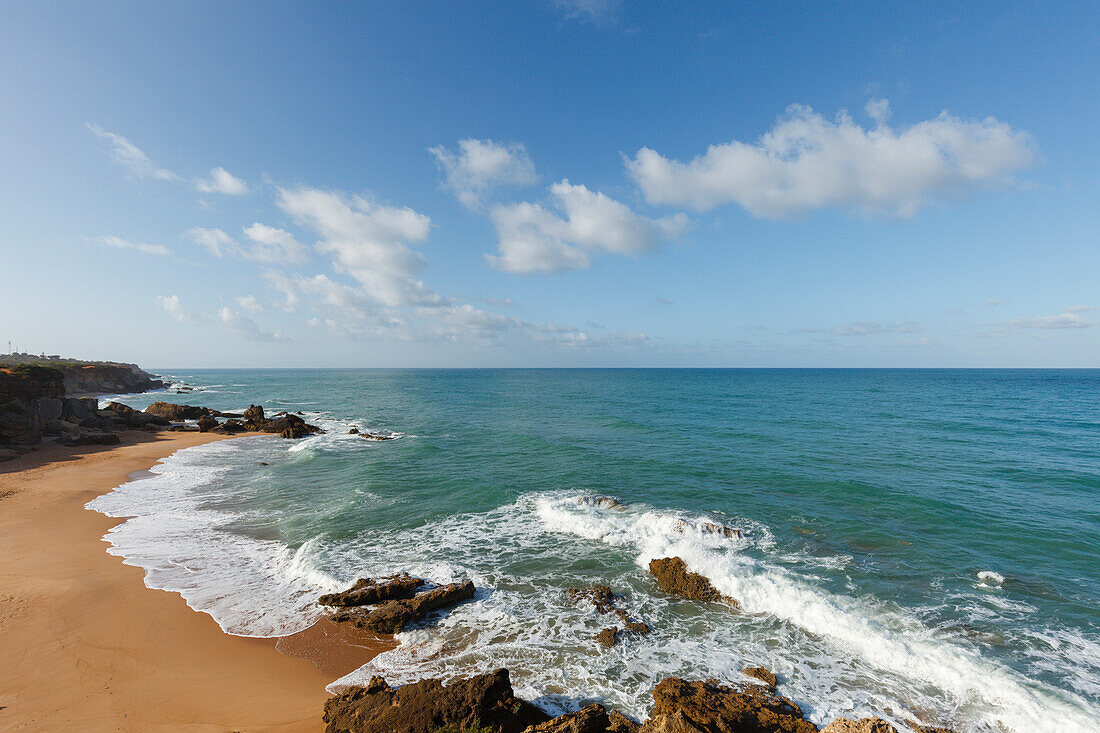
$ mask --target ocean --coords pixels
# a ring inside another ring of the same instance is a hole
[[[406,571],[439,583],[471,579],[479,589],[475,599],[398,636],[401,645],[332,684],[332,691],[379,673],[392,683],[509,668],[516,693],[555,713],[595,701],[644,718],[653,686],[665,676],[743,680],[742,667],[764,665],[780,676],[780,689],[820,725],[840,716],[880,715],[906,731],[918,721],[965,731],[1098,731],[1100,723],[1100,370],[166,370],[160,373],[195,391],[109,397],[140,408],[158,399],[236,411],[260,403],[270,412],[293,409],[329,432],[301,440],[249,437],[187,449],[88,506],[126,520],[109,533],[110,552],[145,570],[147,586],[175,591],[234,635],[275,636],[302,630],[321,616],[317,595],[342,589],[357,577]],[[605,650],[591,639],[612,620],[566,601],[566,587],[604,583],[625,597],[621,605],[653,630]],[[675,555],[741,604],[741,611],[666,597],[646,571],[650,559]],[[349,428],[393,433],[395,440],[376,443],[348,433]],[[707,521],[742,530],[742,538],[706,532]],[[600,506],[595,497],[614,497],[623,507]]]

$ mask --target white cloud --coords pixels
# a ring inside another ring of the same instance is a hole
[[[257,222],[244,229],[244,233],[255,244],[250,249],[247,256],[251,259],[261,262],[270,263],[283,263],[296,264],[304,262],[308,257],[308,252],[306,247],[295,239],[293,235],[286,231]]]
[[[286,312],[291,313],[295,311],[299,302],[299,296],[293,282],[286,276],[282,273],[270,270],[263,273],[263,277],[268,281],[273,289],[283,296],[281,303],[277,303],[277,306]]]
[[[1022,329],[1050,329],[1083,328],[1088,327],[1092,324],[1082,317],[1081,313],[1093,310],[1093,308],[1082,306],[1075,306],[1066,309],[1061,313],[1053,315],[1013,319],[1009,325]]]
[[[86,123],[86,128],[106,144],[113,160],[139,178],[150,178],[159,180],[176,181],[181,180],[175,173],[157,166],[150,160],[146,154],[125,137],[116,133],[110,132],[92,123]]]
[[[163,256],[171,256],[171,251],[163,245],[158,245],[143,243],[135,243],[116,236],[109,235],[96,237],[86,238],[88,242],[99,245],[106,246],[118,249],[138,251],[142,253]]]
[[[707,210],[731,202],[739,204],[755,216],[778,219],[825,207],[852,209],[869,214],[911,216],[928,204],[982,187],[1010,183],[1012,173],[1030,165],[1035,157],[1031,137],[995,119],[965,120],[944,113],[909,127],[895,129],[885,125],[889,110],[885,100],[872,100],[867,109],[876,126],[865,130],[843,111],[831,122],[804,105],[793,105],[768,133],[752,144],[736,141],[711,146],[705,154],[685,163],[667,158],[648,148],[641,148],[634,158],[625,161],[629,173],[650,202]]]
[[[192,322],[196,322],[203,319],[199,315],[184,308],[179,297],[176,295],[169,296],[157,296],[158,305],[170,315],[175,320],[186,323]]]
[[[196,227],[187,232],[187,236],[196,243],[202,246],[214,257],[232,256],[267,264],[300,264],[308,259],[308,250],[288,232],[259,223],[255,223],[244,229],[245,235],[252,241],[252,245],[243,245],[221,229]]]
[[[500,186],[518,186],[534,184],[537,180],[533,163],[523,145],[516,143],[505,145],[489,140],[471,139],[459,140],[457,152],[453,152],[442,146],[430,148],[429,152],[434,155],[440,168],[445,175],[445,185],[466,206],[473,209],[479,207],[490,189]]]
[[[253,313],[263,313],[265,309],[263,305],[252,295],[244,295],[236,298],[236,301],[243,310]]]
[[[608,26],[617,23],[620,0],[553,0],[554,6],[564,13],[565,18],[599,26]]]
[[[218,314],[218,320],[223,327],[231,331],[245,340],[260,342],[268,342],[286,340],[278,331],[268,332],[263,331],[256,323],[246,316],[227,307],[223,307]]]
[[[441,305],[446,301],[416,278],[425,265],[423,257],[409,247],[409,243],[427,240],[430,229],[430,218],[407,207],[399,208],[377,204],[360,196],[350,197],[342,193],[306,188],[279,189],[278,206],[300,224],[313,230],[321,239],[314,245],[318,251],[333,255],[338,269],[349,274],[365,286],[365,291],[376,300],[390,306],[413,305]]]
[[[477,296],[473,296],[469,298],[472,301],[483,303],[489,305],[511,308],[519,306],[512,298],[500,298],[489,296],[481,297]]]
[[[673,239],[685,230],[689,222],[686,216],[679,214],[654,220],[640,216],[625,205],[599,192],[563,180],[551,186],[551,193],[564,217],[546,210],[540,204],[522,203],[495,206],[491,213],[497,230],[499,255],[487,255],[489,262],[498,269],[512,273],[557,272],[569,269],[584,269],[590,265],[590,255],[594,253],[635,254],[652,250],[664,242]]]
[[[847,324],[843,324],[830,328],[815,328],[807,327],[799,329],[794,333],[817,334],[830,334],[834,336],[860,336],[897,333],[906,334],[919,333],[925,329],[915,322],[885,323],[863,321]]]
[[[206,193],[219,193],[227,195],[242,195],[249,192],[249,188],[244,182],[221,167],[215,167],[210,172],[209,178],[205,179],[199,178],[194,181],[196,190]]]

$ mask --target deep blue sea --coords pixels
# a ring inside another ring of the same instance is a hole
[[[470,578],[480,590],[473,601],[400,636],[401,646],[339,681],[333,689],[380,673],[393,683],[509,667],[517,693],[555,712],[596,700],[640,717],[647,713],[652,686],[665,676],[743,680],[741,668],[763,664],[781,676],[780,689],[820,724],[841,716],[881,715],[905,730],[918,721],[966,731],[1098,731],[1100,716],[1100,370],[163,370],[195,392],[126,396],[120,400],[141,408],[157,398],[235,411],[257,402],[271,411],[298,410],[329,432],[298,441],[253,436],[181,451],[143,477],[91,503],[94,509],[131,518],[110,533],[111,551],[146,569],[148,585],[176,591],[231,633],[269,637],[301,630],[321,615],[315,598],[361,576],[406,571],[440,583]],[[566,602],[565,587],[603,582],[625,596],[624,607],[654,630],[604,650],[591,637],[612,621]],[[741,605],[741,612],[665,597],[645,570],[650,559],[677,555]],[[371,442],[346,432],[350,427],[396,434],[395,441]],[[706,532],[707,521],[743,530],[741,539]],[[594,497],[615,497],[624,507],[599,506]]]

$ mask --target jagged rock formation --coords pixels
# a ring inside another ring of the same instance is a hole
[[[749,667],[743,669],[742,673],[748,676],[755,678],[764,682],[771,687],[775,687],[778,681],[776,675],[766,668],[761,666]]]
[[[650,630],[648,625],[643,622],[631,620],[626,611],[618,607],[615,603],[616,597],[608,585],[594,585],[585,588],[574,587],[568,588],[566,592],[567,600],[572,603],[588,602],[592,604],[600,614],[612,614],[618,617],[622,623],[624,627],[614,626],[603,629],[593,637],[598,643],[605,647],[613,647],[621,633],[648,634]]]
[[[319,427],[305,423],[301,418],[294,414],[285,412],[272,419],[266,418],[262,406],[250,405],[243,415],[245,428],[250,431],[268,433],[277,433],[286,438],[299,438],[323,432]]]
[[[424,579],[411,577],[406,572],[397,575],[378,578],[361,578],[348,590],[337,593],[322,595],[319,599],[319,604],[337,607],[351,607],[375,604],[384,601],[411,597],[424,583]]]
[[[605,733],[610,729],[611,720],[605,708],[599,704],[591,704],[580,710],[575,712],[559,716],[548,721],[527,728],[523,733]]]
[[[396,731],[407,733],[432,733],[447,726],[460,730],[484,726],[498,733],[517,733],[548,720],[549,716],[533,705],[514,696],[507,670],[501,669],[494,672],[450,683],[445,687],[440,679],[425,680],[393,689],[381,677],[373,677],[366,686],[351,688],[325,702],[324,719],[326,733],[378,733]]]
[[[296,415],[284,412],[274,419],[266,419],[262,406],[250,405],[243,415],[221,412],[204,407],[156,401],[145,409],[146,413],[161,416],[175,422],[186,420],[197,420],[199,432],[211,432],[223,434],[234,434],[247,431],[279,434],[285,438],[299,438],[322,432],[321,428],[308,424]],[[228,418],[225,423],[218,423],[215,418]]]
[[[475,589],[472,582],[468,581],[460,584],[454,583],[423,592],[408,599],[387,601],[373,610],[356,607],[336,613],[329,618],[335,622],[347,622],[359,628],[378,633],[393,634],[403,630],[405,626],[439,609],[473,597]]]
[[[657,685],[652,694],[656,704],[650,717],[641,728],[641,733],[816,733],[818,729],[813,723],[804,719],[802,711],[794,702],[780,696],[771,689],[751,684],[726,686],[713,681],[691,682],[676,678],[666,678]]]
[[[659,586],[664,592],[693,600],[708,602],[721,602],[738,609],[739,604],[736,600],[722,595],[705,576],[687,570],[686,565],[680,557],[653,559],[649,565],[649,571],[655,578]]]
[[[597,496],[581,496],[576,499],[577,503],[583,506],[589,506],[604,509],[622,510],[625,508],[623,504],[611,497]]]
[[[673,526],[674,530],[681,534],[691,531],[706,535],[719,535],[728,538],[741,538],[743,535],[741,530],[728,527],[722,524],[707,521],[703,521],[698,523],[693,523],[682,519],[678,519]]]

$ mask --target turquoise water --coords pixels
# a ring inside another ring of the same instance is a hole
[[[136,407],[161,398],[230,410],[261,402],[269,409],[299,410],[330,432],[300,441],[249,437],[180,452],[144,478],[92,503],[99,511],[132,518],[111,533],[112,551],[147,569],[148,585],[181,591],[194,608],[211,613],[228,632],[268,636],[300,630],[318,617],[315,597],[362,575],[407,570],[441,583],[470,577],[481,589],[473,602],[400,637],[402,646],[334,684],[338,687],[380,673],[397,682],[508,666],[519,693],[554,711],[597,699],[641,717],[654,682],[667,675],[737,679],[742,666],[764,664],[781,676],[781,691],[799,702],[819,725],[839,715],[878,714],[903,727],[917,720],[979,731],[1100,731],[1100,371],[708,370],[224,370],[166,372],[197,390],[187,395],[148,394],[122,398]],[[590,638],[611,621],[565,603],[565,586],[603,582],[626,595],[625,607],[655,630],[603,651]],[[677,554],[742,605],[742,613],[662,597],[645,571],[649,559]],[[350,426],[396,433],[399,439],[376,444],[345,433]],[[704,533],[705,520],[744,530],[741,540]],[[615,496],[626,510],[601,508],[583,497]]]

